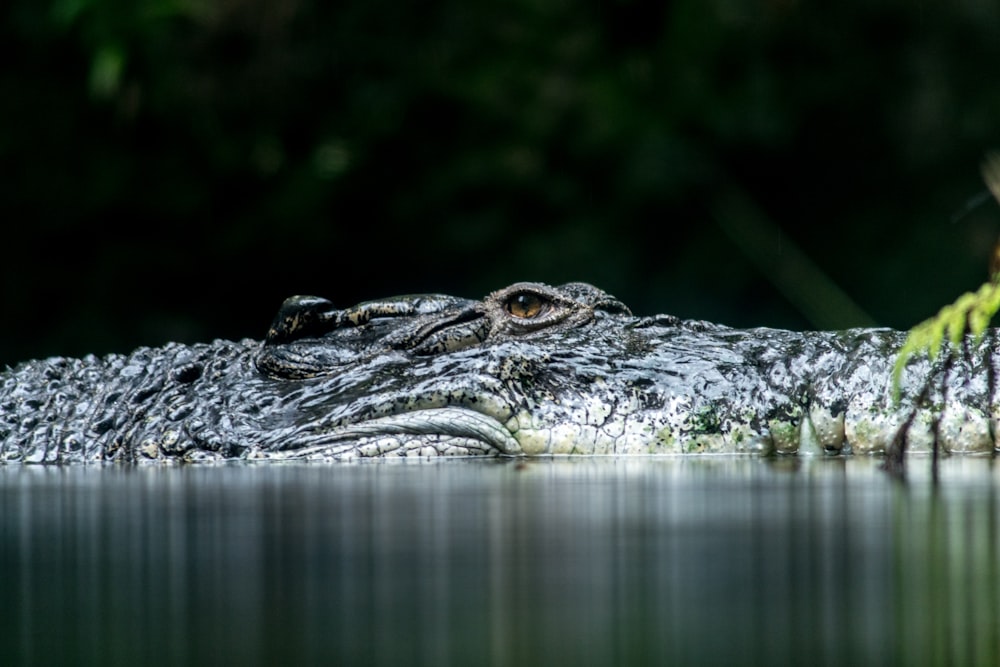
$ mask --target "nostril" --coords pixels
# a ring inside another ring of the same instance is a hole
[[[293,296],[284,301],[273,321],[266,337],[265,344],[279,344],[306,337],[320,335],[337,326],[337,311],[331,302],[323,298],[312,296]]]

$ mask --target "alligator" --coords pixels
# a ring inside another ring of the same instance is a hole
[[[27,361],[0,374],[0,461],[40,463],[248,460],[340,460],[370,457],[597,455],[744,453],[762,455],[854,455],[906,451],[994,453],[999,413],[995,396],[994,330],[935,360],[917,357],[908,363],[893,390],[893,365],[906,333],[882,328],[797,332],[766,328],[739,329],[667,315],[637,317],[615,297],[582,282],[557,287],[522,281],[475,301],[441,294],[399,296],[340,309],[319,297],[299,296],[285,300],[264,339],[136,349],[132,354]]]

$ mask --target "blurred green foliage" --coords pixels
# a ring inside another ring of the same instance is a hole
[[[314,2],[307,0],[11,0],[0,28],[4,66],[0,72],[0,216],[5,230],[0,274],[6,324],[0,337],[0,364],[40,355],[120,351],[142,344],[262,335],[282,298],[294,293],[318,293],[342,305],[401,292],[440,291],[475,297],[515,280],[588,280],[616,294],[641,313],[663,311],[736,325],[851,326],[865,313],[879,323],[905,328],[982,282],[1000,216],[992,202],[951,223],[952,216],[983,188],[977,168],[987,150],[1000,146],[1000,5],[984,0],[953,2],[744,0],[455,2]],[[807,308],[789,294],[816,294],[819,304]]]

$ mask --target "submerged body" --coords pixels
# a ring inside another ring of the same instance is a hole
[[[576,282],[556,288],[520,282],[476,302],[442,295],[404,296],[339,310],[313,296],[286,300],[265,340],[142,348],[129,355],[30,361],[0,375],[0,460],[41,463],[102,461],[342,458],[377,456],[752,453],[882,453],[903,426],[911,450],[929,450],[935,440],[949,452],[994,452],[998,410],[994,394],[993,330],[943,367],[918,358],[903,371],[900,402],[893,401],[891,371],[906,334],[884,329],[859,329],[840,332],[793,332],[761,328],[744,330],[666,316],[634,317],[621,302],[592,286]]]

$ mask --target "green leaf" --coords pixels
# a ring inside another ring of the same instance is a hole
[[[942,308],[937,315],[917,325],[910,330],[906,340],[898,353],[892,376],[892,386],[894,398],[899,400],[901,375],[907,364],[915,355],[926,354],[932,361],[940,352],[946,337],[953,347],[959,345],[965,336],[971,335],[975,342],[979,342],[993,317],[1000,309],[1000,285],[996,282],[987,282],[975,292],[969,292],[962,295],[953,303]]]

